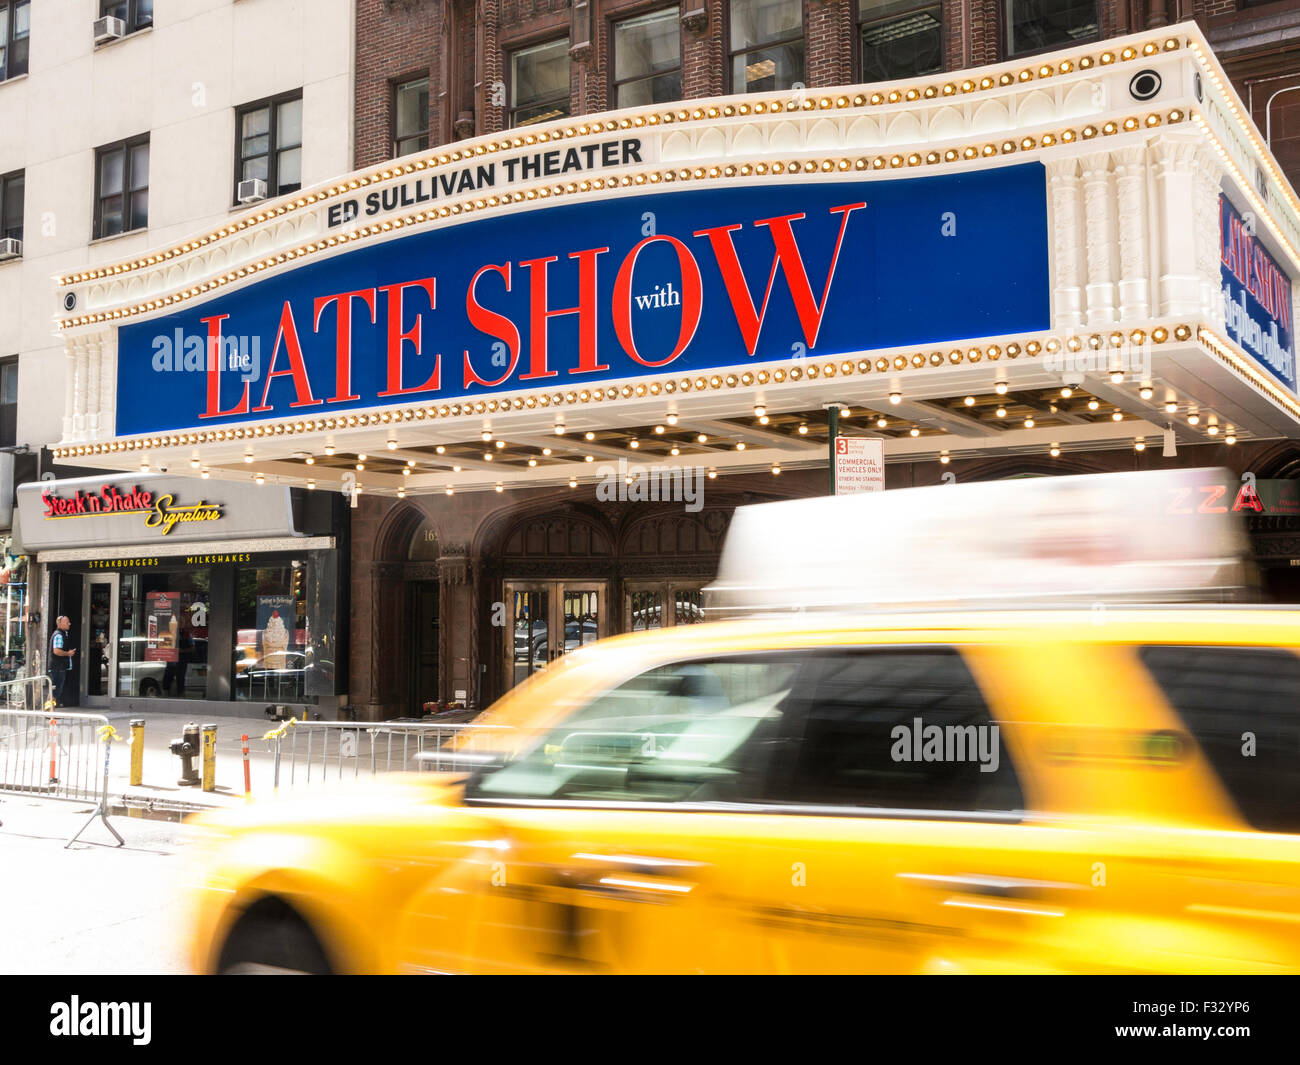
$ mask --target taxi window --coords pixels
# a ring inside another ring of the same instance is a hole
[[[1300,775],[1295,771],[1300,754],[1300,655],[1286,649],[1218,646],[1152,646],[1141,647],[1140,657],[1205,754],[1248,824],[1261,831],[1300,833]]]
[[[956,649],[934,647],[913,649],[871,649],[818,656],[804,679],[808,686],[807,710],[786,802],[830,806],[864,807],[886,811],[916,811],[1003,815],[1023,808],[1023,795],[999,728],[993,721],[978,686]]]
[[[798,666],[793,656],[704,659],[649,670],[592,702],[559,726],[545,731],[521,757],[472,781],[465,794],[468,799],[503,800],[530,799],[635,802],[745,802],[758,798],[765,746],[779,742]]]

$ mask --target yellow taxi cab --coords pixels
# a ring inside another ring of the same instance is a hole
[[[335,799],[292,800],[206,816],[207,832],[222,839],[203,869],[193,963],[202,972],[271,968],[325,972],[1264,972],[1300,970],[1300,614],[1254,608],[1110,610],[1100,626],[1090,612],[948,613],[860,621],[832,616],[717,624],[611,639],[513,691],[485,719],[504,758],[467,775],[417,774]]]
[[[1182,520],[1161,479],[1129,474],[1099,496],[1087,478],[1050,478],[1051,484],[888,491],[872,502],[802,501],[741,509],[733,520],[715,589],[748,617],[611,638],[574,654],[510,692],[436,759],[463,772],[398,774],[333,798],[290,798],[202,816],[192,962],[198,972],[727,973],[1297,972],[1300,955],[1300,611],[1233,605],[1125,605],[1124,588],[1146,597],[1155,585],[1223,597],[1241,547],[1225,516]],[[1061,590],[1074,605],[899,608],[907,589],[888,545],[928,536],[937,520],[952,522],[981,558],[927,557],[908,580],[941,570],[936,596],[979,601],[1011,572],[986,545],[1000,542],[1040,591]],[[1146,531],[1128,532],[1105,499],[1145,507]],[[1037,533],[1006,530],[1038,507]],[[1182,470],[1193,488],[1219,474]]]

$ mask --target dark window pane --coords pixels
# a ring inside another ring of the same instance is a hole
[[[902,810],[938,810],[960,812],[1016,811],[1024,805],[1021,790],[1002,738],[965,663],[956,651],[938,648],[914,651],[868,651],[816,656],[800,683],[811,699],[789,797],[795,802]]]
[[[513,125],[521,125],[548,120],[569,114],[569,73],[568,38],[520,50],[512,55],[512,77],[511,86]]]
[[[680,64],[680,26],[678,9],[676,6],[617,23],[614,28],[614,77],[618,82],[678,68]]]
[[[413,153],[428,150],[429,143],[427,134],[423,134],[419,136],[403,140],[398,140],[395,155],[399,157]]]
[[[897,18],[864,26],[862,30],[862,81],[871,82],[916,76],[941,70],[943,65],[941,10],[937,8],[915,11]]]
[[[1280,648],[1148,646],[1141,649],[1140,657],[1201,748],[1244,817],[1256,830],[1300,833],[1300,773],[1295,772],[1300,751],[1300,655]]]
[[[269,156],[261,155],[244,161],[241,168],[241,179],[258,179],[267,180],[268,162]]]
[[[1007,0],[1008,54],[1015,54],[1071,44],[1076,41],[1094,37],[1098,34],[1097,0]]]
[[[149,170],[150,144],[146,143],[132,146],[130,164],[130,186],[133,191],[147,189],[149,182]]]
[[[154,0],[136,0],[137,5],[136,10],[136,25],[140,27],[152,24]]]
[[[124,179],[125,153],[121,148],[102,153],[100,161],[99,189],[101,196],[120,193],[123,189]]]
[[[206,696],[208,661],[208,616],[210,612],[210,569],[193,569],[123,575],[120,588],[121,619],[117,660],[119,696],[202,699]]]
[[[802,35],[802,0],[731,0],[730,47],[734,52],[756,45]]]
[[[621,84],[617,88],[616,107],[620,108],[634,106],[669,102],[681,99],[681,78],[680,71]]]
[[[736,92],[757,92],[787,89],[804,80],[804,41],[739,54],[733,58],[733,87]]]
[[[17,403],[18,391],[18,363],[10,361],[0,365],[0,404],[7,405]]]
[[[106,198],[101,203],[101,224],[99,236],[104,237],[116,235],[123,231],[122,205],[122,197],[119,195]]]
[[[427,132],[429,104],[428,79],[422,79],[398,86],[395,96],[395,132],[399,144],[410,144],[424,137],[426,143],[397,151],[401,155],[427,147]]]
[[[4,236],[22,240],[25,196],[25,182],[23,174],[7,179],[0,190],[0,207],[2,207],[2,217],[0,223]]]
[[[148,224],[148,192],[147,190],[131,193],[131,208],[130,229],[146,228]]]
[[[126,21],[129,15],[129,3],[125,0],[105,0],[101,5],[101,16],[111,16]]]
[[[291,149],[278,153],[277,168],[277,195],[297,190],[301,184],[301,148],[296,147]]]
[[[276,135],[276,146],[281,149],[301,146],[302,142],[302,99],[297,99],[280,103],[276,109],[277,122]]]

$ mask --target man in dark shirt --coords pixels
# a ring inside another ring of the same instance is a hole
[[[50,643],[49,671],[52,682],[54,700],[57,707],[64,707],[64,693],[66,682],[71,673],[72,660],[76,653],[75,648],[70,648],[68,632],[71,623],[67,616],[59,616],[56,621],[56,630],[51,634]]]

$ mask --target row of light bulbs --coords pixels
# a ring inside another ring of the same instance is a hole
[[[740,116],[778,114],[786,110],[814,111],[927,100],[993,89],[1093,68],[1176,50],[1182,45],[1178,38],[1170,37],[1160,41],[1147,41],[1140,47],[1128,46],[1117,53],[1106,49],[1096,58],[1090,56],[1022,69],[1017,75],[1005,70],[1001,75],[936,85],[862,94],[799,100],[763,99],[744,103],[639,113],[616,120],[594,121],[580,125],[538,130],[496,141],[483,142],[384,169],[298,196],[295,200],[269,208],[167,250],[131,261],[59,277],[59,286],[137,271],[197,250],[217,240],[315,204],[352,193],[359,188],[423,170],[451,164],[461,160],[553,140],[639,127]],[[1199,45],[1193,40],[1190,45],[1200,59]],[[1217,75],[1207,66],[1207,71],[1217,84]]]

